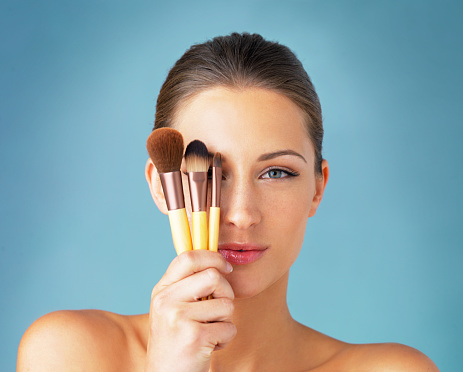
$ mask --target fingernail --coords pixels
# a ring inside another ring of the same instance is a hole
[[[233,267],[227,260],[227,270],[229,273],[233,271]]]

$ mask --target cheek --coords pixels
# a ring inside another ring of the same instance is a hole
[[[268,208],[266,215],[269,222],[268,231],[273,231],[273,239],[278,248],[278,254],[284,256],[284,259],[294,262],[298,255],[302,245],[311,204],[311,200],[308,193],[295,192],[287,195],[284,197],[281,193],[279,198],[275,202],[279,203],[272,208]]]

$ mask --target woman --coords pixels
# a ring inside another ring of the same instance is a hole
[[[266,41],[259,35],[234,34],[191,47],[170,71],[158,97],[155,128],[172,127],[180,131],[186,144],[195,139],[203,141],[211,152],[220,152],[223,157],[223,171],[219,252],[191,251],[176,257],[152,292],[150,313],[137,316],[125,316],[99,311],[56,312],[45,316],[34,323],[23,337],[18,355],[18,371],[80,370],[85,371],[308,371],[438,371],[431,360],[417,350],[398,344],[353,345],[328,337],[297,322],[290,315],[286,301],[289,270],[301,249],[308,217],[314,216],[322,198],[329,174],[328,162],[321,155],[323,132],[320,103],[311,82],[301,64],[289,49],[279,44]],[[156,169],[150,159],[146,166],[146,176],[154,201],[164,214],[168,212]],[[197,300],[212,294],[212,299],[204,301]]]

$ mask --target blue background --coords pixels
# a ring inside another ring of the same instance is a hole
[[[167,218],[156,209],[144,180],[145,142],[154,121],[156,95],[171,66],[191,44],[234,31],[256,32],[293,48],[310,74],[322,102],[326,132],[324,154],[330,163],[331,177],[321,206],[315,217],[309,220],[303,250],[291,273],[288,301],[294,318],[318,330],[348,342],[361,343],[394,341],[410,345],[429,355],[442,371],[462,371],[463,293],[462,159],[463,7],[459,1],[202,1],[140,2],[100,1],[7,1],[1,2],[0,151],[1,156],[0,229],[0,370],[14,370],[18,343],[26,328],[41,315],[59,309],[97,308],[128,314],[148,312],[151,291],[174,255]]]

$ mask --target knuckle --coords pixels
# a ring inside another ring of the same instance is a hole
[[[167,290],[158,293],[153,296],[152,299],[151,304],[153,312],[157,314],[161,314],[165,313],[167,308],[167,304],[169,303],[169,294]]]
[[[183,310],[177,307],[173,308],[169,309],[169,311],[165,313],[164,317],[170,329],[171,328],[176,328],[179,324],[181,320],[183,317]]]
[[[212,285],[217,286],[219,283],[221,279],[221,275],[217,269],[215,268],[210,268],[206,270],[209,277],[209,280]]]
[[[188,263],[191,259],[191,255],[192,251],[186,251],[176,256],[174,259],[177,263],[182,264]]]
[[[195,323],[191,323],[186,327],[185,332],[185,339],[184,339],[187,345],[197,345],[201,342],[204,337],[203,333],[204,333],[199,323],[193,322]]]
[[[186,251],[176,257],[176,260],[177,258],[179,264],[188,268],[195,272],[198,265],[198,261],[197,256],[195,251]]]
[[[162,280],[156,284],[153,288],[153,289],[151,293],[151,301],[161,293],[166,290],[167,286],[162,284]]]

